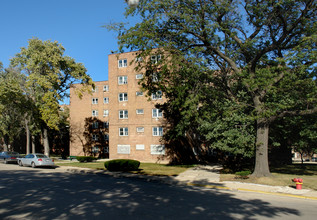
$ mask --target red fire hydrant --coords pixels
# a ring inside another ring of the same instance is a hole
[[[295,178],[291,180],[296,183],[296,188],[297,190],[301,190],[302,188],[303,180],[300,178]]]

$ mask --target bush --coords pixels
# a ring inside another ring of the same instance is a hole
[[[76,159],[80,162],[93,162],[91,161],[96,160],[96,158],[92,156],[77,156]]]
[[[140,162],[136,160],[124,159],[115,159],[117,160],[106,161],[104,164],[105,168],[110,171],[129,171],[138,170],[139,166],[140,166]]]
[[[248,177],[251,173],[251,171],[247,170],[246,171],[242,171],[238,172],[235,173],[236,177],[237,178],[246,179],[250,177]]]

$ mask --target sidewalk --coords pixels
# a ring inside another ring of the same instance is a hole
[[[222,167],[218,165],[210,166],[199,165],[199,166],[189,169],[176,177],[160,176],[149,176],[136,174],[117,172],[110,172],[102,170],[94,170],[87,168],[63,167],[58,168],[60,169],[64,169],[69,172],[76,173],[80,173],[84,174],[87,173],[104,174],[109,175],[115,177],[128,177],[139,178],[144,179],[148,181],[161,181],[169,184],[173,184],[186,185],[200,187],[213,188],[226,190],[254,192],[258,193],[269,194],[299,198],[317,200],[317,191],[305,189],[297,190],[294,188],[286,186],[272,186],[256,184],[249,183],[235,182],[223,181],[225,182],[220,182],[220,176],[219,172]]]

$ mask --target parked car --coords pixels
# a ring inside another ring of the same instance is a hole
[[[5,164],[10,163],[17,163],[18,161],[19,153],[10,151],[4,151],[0,153],[0,160],[2,160]]]
[[[54,160],[50,158],[43,154],[37,153],[31,153],[33,154],[29,154],[22,158],[19,158],[18,160],[18,164],[21,166],[32,166],[33,168],[38,167],[55,167],[55,165]]]
[[[317,162],[317,157],[312,157],[312,161],[311,159],[312,162]]]

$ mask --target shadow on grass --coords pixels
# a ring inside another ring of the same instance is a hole
[[[310,176],[317,175],[317,164],[293,164],[291,165],[285,165],[281,167],[270,167],[271,172],[283,174],[300,175],[306,175]]]

